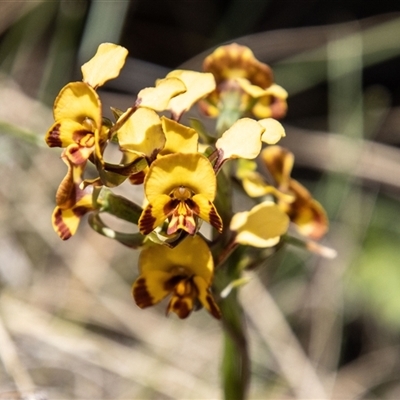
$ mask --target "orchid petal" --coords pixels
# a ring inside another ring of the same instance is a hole
[[[238,243],[262,248],[274,246],[279,242],[280,236],[284,234],[287,230],[289,225],[289,218],[286,213],[283,212],[279,206],[272,202],[266,201],[255,206],[250,211],[240,212],[234,215],[229,228],[237,233],[235,240]]]
[[[265,128],[255,120],[248,118],[242,118],[235,122],[216,142],[216,147],[219,151],[223,160],[238,158],[254,159],[260,153],[262,145],[261,136]]]
[[[204,71],[213,73],[218,84],[226,79],[245,78],[249,80],[253,84],[265,88],[269,87],[273,82],[273,74],[271,68],[267,65],[259,61],[255,58],[254,54],[250,48],[234,43],[218,47],[213,53],[206,57],[203,64],[203,69]]]
[[[189,236],[182,241],[179,245],[172,249],[166,246],[160,245],[152,245],[144,248],[141,253],[139,259],[139,268],[141,274],[146,274],[155,271],[163,271],[169,273],[195,275],[201,277],[209,286],[212,280],[214,263],[208,246],[200,236],[195,236]]]
[[[294,155],[288,150],[282,147],[278,146],[267,146],[261,153],[261,157],[266,166],[268,170],[272,175],[281,190],[286,191],[288,190],[291,172],[294,164]]]
[[[154,270],[152,271],[148,271],[139,276],[135,282],[132,289],[132,293],[135,301],[137,305],[141,308],[145,308],[154,305],[158,303],[166,297],[170,292],[165,286],[165,283],[171,278],[172,274],[161,270]]]
[[[181,153],[196,153],[198,146],[198,134],[195,130],[163,116],[161,119],[163,130],[165,134],[166,138],[166,143],[163,149],[160,154],[162,155],[180,152]]]
[[[174,207],[166,207],[171,202],[171,198],[167,195],[161,194],[156,197],[146,206],[141,215],[138,223],[140,232],[144,235],[151,233],[155,228],[163,223],[166,219],[173,211]]]
[[[175,77],[181,80],[186,85],[187,91],[171,99],[169,103],[168,108],[171,112],[175,120],[179,120],[181,115],[186,111],[191,108],[193,104],[213,91],[216,87],[214,76],[210,73],[206,73],[186,70],[174,70],[167,75],[167,78]]]
[[[143,155],[152,160],[160,151],[164,147],[166,139],[162,129],[160,117],[153,110],[145,108],[139,108],[132,114],[117,132],[118,140],[120,147],[124,150],[129,150]],[[130,108],[119,118],[123,119],[126,113],[130,113]]]
[[[167,78],[158,80],[155,87],[150,87],[142,89],[138,94],[136,105],[140,107],[146,107],[151,109],[155,111],[163,111],[168,109],[168,105],[171,99],[172,98],[186,91],[186,87],[180,79],[171,77],[172,78]]]
[[[221,233],[223,228],[223,224],[222,220],[217,211],[213,203],[202,194],[198,194],[193,196],[192,201],[197,205],[194,209],[195,214],[197,214],[200,218],[209,223],[219,232]]]
[[[85,214],[93,209],[92,204],[92,198],[91,194],[85,194],[76,204],[70,208],[64,209],[58,206],[54,210],[52,216],[52,224],[55,231],[60,237],[61,239],[66,240],[75,234],[79,225],[81,219]]]
[[[83,147],[90,147],[94,145],[94,139],[93,132],[86,127],[80,123],[74,120],[70,119],[61,119],[53,124],[46,134],[45,139],[46,142],[49,147],[61,147],[63,148],[69,145],[77,143]]]
[[[290,204],[286,205],[286,211],[300,233],[309,238],[316,240],[320,239],[327,231],[329,223],[326,212],[319,202],[312,198],[311,194],[305,187],[295,180],[291,178],[289,187],[290,193],[294,194],[295,200]]]
[[[253,85],[248,79],[236,77],[233,81],[237,82],[243,91],[253,98],[258,98],[266,95],[267,94],[266,90],[257,85]]]
[[[70,119],[82,124],[85,123],[88,130],[94,132],[95,128],[99,129],[101,125],[101,121],[102,117],[101,112],[101,104],[100,99],[95,90],[85,83],[83,82],[72,82],[63,87],[59,93],[55,101],[53,111],[55,122],[59,121],[63,119]]]
[[[262,142],[269,144],[274,144],[278,142],[281,138],[286,136],[285,131],[282,125],[276,120],[272,118],[267,118],[265,119],[259,120],[258,123],[265,128],[265,130],[262,135],[261,138]]]
[[[129,51],[121,46],[110,43],[101,43],[99,46],[95,55],[81,67],[84,82],[94,88],[101,86],[107,81],[116,78],[119,74],[124,64]]]
[[[151,204],[160,194],[169,195],[173,189],[183,186],[187,188],[196,194],[201,193],[209,200],[213,202],[216,192],[216,178],[211,164],[207,158],[198,153],[191,154],[175,153],[174,154],[166,155],[154,161],[151,166],[145,180],[145,193],[148,200]]]
[[[193,279],[198,291],[198,298],[200,302],[205,308],[209,312],[216,318],[219,319],[221,318],[221,313],[218,306],[212,296],[209,289],[208,284],[204,279],[199,276],[195,276]]]

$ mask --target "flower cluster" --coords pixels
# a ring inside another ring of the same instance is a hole
[[[54,103],[54,122],[44,138],[50,147],[63,147],[62,158],[69,168],[56,193],[56,205],[52,218],[53,228],[63,241],[74,235],[83,216],[89,212],[89,224],[98,232],[133,248],[140,248],[139,275],[133,286],[133,297],[139,307],[144,308],[155,304],[170,296],[167,313],[172,312],[185,319],[193,310],[203,307],[217,319],[221,314],[213,284],[215,272],[229,264],[229,258],[238,246],[246,246],[261,249],[277,246],[287,232],[291,222],[306,238],[319,239],[327,230],[327,218],[322,207],[301,184],[290,178],[294,155],[275,144],[285,135],[284,127],[275,119],[285,116],[287,92],[274,82],[271,68],[256,59],[249,48],[235,44],[220,47],[204,60],[204,72],[176,70],[156,82],[154,87],[143,88],[127,111],[112,108],[114,121],[104,117],[98,88],[119,75],[128,53],[126,48],[106,42],[100,46],[92,59],[82,66],[83,81],[69,83],[61,90]],[[180,118],[196,104],[208,117],[217,117],[216,131],[210,134],[199,121],[193,119],[191,127],[182,123]],[[141,206],[111,190],[126,181],[134,185],[143,185],[145,197]],[[108,213],[137,225],[138,233],[128,234],[115,231],[103,222],[101,213]],[[236,182],[241,183],[240,188],[256,204],[248,211],[234,212],[230,204]],[[271,183],[257,170],[257,157],[264,163],[274,179]],[[106,152],[108,148],[118,152],[120,162],[108,162]],[[207,237],[201,229],[203,222],[210,226],[211,233]],[[90,168],[94,178],[88,179],[84,173]]]

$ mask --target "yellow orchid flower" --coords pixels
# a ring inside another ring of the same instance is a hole
[[[103,84],[108,80],[117,77],[127,57],[127,50],[120,46],[109,43],[100,44],[94,57],[82,66],[83,82],[72,82],[63,87],[54,102],[53,113],[55,122],[47,132],[45,140],[49,147],[66,147],[71,144],[78,144],[81,149],[90,148],[96,151],[97,158],[102,162],[102,148],[107,138],[107,129],[102,126],[102,108],[100,99],[95,89]],[[91,153],[83,151],[89,157]]]
[[[214,117],[219,115],[222,107],[221,101],[224,102],[226,97],[226,93],[233,92],[241,93],[240,107],[243,113],[249,112],[257,118],[281,118],[285,116],[287,109],[287,105],[286,101],[288,94],[282,87],[274,83],[273,72],[269,66],[257,60],[251,50],[247,47],[234,43],[224,46],[218,47],[213,53],[206,57],[203,63],[203,71],[210,72],[214,75],[218,87],[200,103],[200,108],[206,115]]]
[[[254,247],[265,248],[274,246],[279,242],[280,238],[288,229],[290,220],[286,213],[277,205],[271,201],[265,201],[255,206],[249,211],[240,212],[235,214],[232,218],[230,225],[230,229],[236,232],[235,242],[240,244],[249,245]]]
[[[160,157],[152,163],[146,176],[144,184],[145,193],[148,203],[139,220],[139,231],[146,236],[168,219],[167,235],[173,234],[181,229],[192,235],[196,233],[197,225],[197,217],[209,223],[220,232],[222,231],[222,221],[213,203],[216,193],[216,177],[212,166],[209,160],[199,153],[175,153]]]
[[[68,167],[68,172],[58,188],[56,195],[56,207],[53,212],[52,219],[52,224],[55,231],[61,239],[66,240],[75,234],[83,215],[94,209],[92,202],[92,189],[91,185],[81,190],[82,176],[87,160],[87,155],[83,151],[90,152],[91,150],[87,148],[83,150],[76,144],[71,144],[63,151],[62,158]]]
[[[318,240],[325,234],[328,229],[328,219],[325,211],[321,204],[315,200],[307,189],[297,181],[290,177],[294,162],[294,155],[290,151],[279,146],[269,146],[262,151],[261,156],[262,159],[275,181],[277,185],[278,190],[292,196],[295,200],[287,201],[281,197],[278,202],[282,209],[286,212],[301,234],[312,239]]]
[[[170,294],[172,295],[167,308],[167,313],[174,312],[181,318],[187,318],[193,309],[197,309],[200,304],[216,318],[220,319],[220,311],[211,293],[210,289],[213,277],[214,267],[212,255],[206,243],[197,235],[187,237],[176,247],[172,249],[162,245],[151,245],[143,249],[139,257],[139,268],[140,274],[133,286],[133,296],[136,303],[142,309],[157,304]]]
[[[72,144],[76,144],[82,149],[90,148],[94,151],[96,138],[101,136],[102,123],[101,104],[99,97],[93,88],[83,82],[74,82],[66,85],[60,92],[55,101],[53,111],[55,122],[50,128],[45,136],[45,140],[49,147],[66,147]],[[91,153],[84,152],[89,157]]]

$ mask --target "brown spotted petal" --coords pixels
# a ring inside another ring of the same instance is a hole
[[[213,203],[201,194],[197,194],[191,199],[193,203],[192,208],[194,213],[214,227],[218,232],[222,233],[223,228],[223,224],[222,220],[217,211]]]
[[[311,194],[305,187],[295,180],[290,177],[294,162],[294,155],[288,150],[279,146],[269,146],[263,150],[261,154],[263,161],[277,183],[279,190],[292,196],[295,201],[287,202],[281,197],[278,202],[285,211],[300,233],[314,240],[320,239],[328,230],[328,219],[325,211],[321,204],[314,199]]]
[[[203,63],[203,70],[207,72],[211,72],[214,76],[217,82],[217,84],[227,79],[240,78],[248,79],[253,85],[256,85],[264,89],[270,86],[273,82],[273,74],[271,68],[267,65],[257,60],[252,51],[247,47],[234,43],[224,46],[218,47],[213,53],[206,57]]]
[[[285,206],[288,214],[291,220],[295,225],[301,234],[313,240],[317,240],[324,236],[328,229],[329,224],[326,212],[320,203],[314,199],[312,197],[310,193],[305,187],[295,180],[291,179],[290,184],[290,193],[294,194],[295,197],[295,201]]]
[[[271,174],[274,179],[280,190],[285,191],[288,189],[291,174],[294,163],[294,155],[288,150],[280,146],[267,146],[261,153],[261,157],[264,163],[268,170]]]
[[[144,235],[150,234],[156,227],[160,225],[171,215],[175,208],[176,204],[172,202],[171,198],[167,195],[160,195],[145,207],[139,219],[139,228],[140,232]]]
[[[62,240],[67,240],[76,233],[78,227],[82,217],[89,211],[93,210],[92,201],[92,194],[86,194],[74,205],[70,208],[64,209],[58,206],[54,209],[52,217],[52,222],[53,228]]]
[[[141,275],[135,282],[133,286],[132,293],[135,301],[137,305],[141,308],[146,308],[150,306],[154,305],[158,303],[166,297],[170,292],[166,284],[171,278],[173,274],[163,271],[150,271],[146,273]]]
[[[187,318],[193,310],[198,294],[197,288],[193,282],[193,277],[183,277],[177,276],[171,280],[173,284],[172,295],[166,311],[167,316],[171,312],[175,313],[182,319]]]
[[[88,155],[87,154],[90,150],[86,148],[81,148],[76,145],[69,145],[64,151],[61,157],[68,168],[68,172],[60,184],[56,194],[56,204],[64,208],[67,208],[76,203],[78,195],[81,193],[79,186],[82,182],[82,178]]]
[[[62,155],[62,159],[69,168],[57,191],[56,196],[56,202],[57,206],[53,212],[52,221],[53,227],[57,234],[64,240],[70,238],[76,231],[82,216],[93,209],[92,200],[92,186],[81,189],[82,178],[87,159],[81,152],[83,149],[76,145],[71,145],[65,149]],[[84,150],[89,151],[89,149]]]
[[[196,276],[192,279],[197,288],[198,294],[198,298],[200,302],[207,311],[217,319],[221,319],[221,314],[220,310],[211,293],[210,289],[204,279],[200,277]]]
[[[80,123],[72,120],[66,119],[62,119],[53,124],[50,128],[46,134],[45,139],[46,142],[49,147],[59,147],[64,148],[71,144],[80,144],[83,142],[86,146],[89,138],[93,138],[92,132],[87,129]],[[93,145],[94,141],[90,144]]]
[[[256,118],[267,118],[271,117],[277,119],[281,119],[286,115],[288,107],[287,104],[287,99],[288,95],[287,91],[277,84],[273,84],[266,90],[266,94],[258,98],[251,111]]]

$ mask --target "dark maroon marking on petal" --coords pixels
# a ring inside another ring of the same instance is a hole
[[[59,123],[58,123],[54,125],[53,128],[48,134],[45,139],[45,140],[49,147],[62,147],[62,143],[60,139],[60,128],[61,124]]]
[[[73,208],[73,214],[79,218],[80,218],[84,215],[91,210],[89,207],[82,206],[78,206],[78,207]]]
[[[208,205],[210,206],[210,210],[209,215],[210,224],[221,233],[223,228],[222,221],[215,209],[215,207],[211,201],[208,201]],[[191,199],[187,199],[186,202],[195,215],[199,216],[200,214],[200,208],[197,203],[196,203]]]
[[[157,148],[153,150],[149,157],[146,157],[146,159],[148,163],[148,165],[151,165],[152,162],[156,160],[157,156],[161,150],[162,149]]]
[[[72,169],[70,169],[65,177],[60,184],[57,190],[56,195],[56,204],[63,209],[72,208],[76,203],[76,193],[77,186],[72,181]]]
[[[133,288],[133,296],[136,303],[140,308],[145,308],[154,305],[153,298],[147,290],[146,281],[144,277],[139,277],[136,281]]]
[[[146,175],[145,171],[139,171],[139,172],[132,174],[128,178],[131,184],[138,185],[142,184]]]
[[[68,146],[67,149],[67,157],[70,162],[71,163],[75,166],[84,166],[87,161],[87,157],[83,157],[82,151],[81,150],[83,149],[82,146],[77,145],[79,146]]]
[[[154,208],[150,205],[148,205],[145,210],[144,209],[139,220],[139,229],[141,233],[145,235],[149,234],[153,231],[155,227],[153,226],[156,220],[157,219],[153,217],[152,212],[152,208]]]
[[[179,306],[178,313],[179,318],[183,319],[187,318],[190,314],[192,310],[188,307],[187,303],[183,301],[179,301],[179,305],[177,304]]]
[[[173,291],[173,290],[178,283],[183,279],[188,278],[184,275],[174,275],[176,276],[172,276],[171,278],[164,282],[164,289],[167,291]]]
[[[221,317],[221,313],[219,309],[212,296],[208,294],[206,298],[206,300],[209,306],[210,310],[210,312],[216,319],[220,319]]]
[[[173,311],[177,314],[179,318],[183,319],[187,318],[190,314],[192,310],[188,307],[187,303],[180,298],[173,297],[170,302],[167,312]]]
[[[219,215],[217,214],[213,204],[209,201],[209,205],[211,206],[210,212],[209,214],[210,224],[221,233],[223,229],[223,226],[222,221]]]
[[[194,214],[199,215],[200,211],[200,209],[198,205],[193,200],[189,198],[190,199],[186,199],[185,202],[190,209],[192,210]]]
[[[78,130],[73,132],[73,140],[81,146],[84,147],[92,147],[94,144],[94,132],[89,131],[85,130]]]
[[[222,166],[226,160],[225,158],[224,160],[224,153],[223,149],[217,149],[218,153],[217,159],[215,161],[214,166],[213,168],[216,173],[222,168]]]
[[[63,220],[62,215],[62,211],[59,207],[57,211],[54,215],[54,225],[55,225],[57,229],[56,231],[59,236],[62,240],[66,240],[70,238],[72,235],[70,230]]]
[[[179,204],[180,200],[176,199],[173,199],[164,205],[163,211],[166,216],[167,217],[174,212],[174,211]]]

